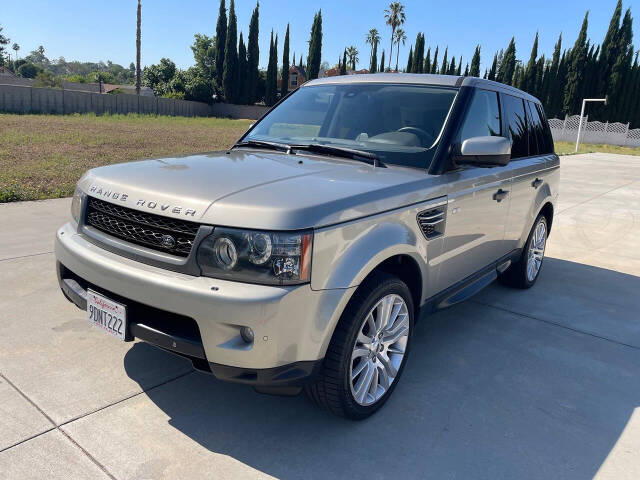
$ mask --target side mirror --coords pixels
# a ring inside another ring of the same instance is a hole
[[[456,155],[454,159],[457,164],[466,164],[475,165],[480,167],[505,166],[509,163],[511,156],[511,143],[509,139],[501,136],[483,136],[481,137],[473,137],[465,140],[460,147],[460,154]]]

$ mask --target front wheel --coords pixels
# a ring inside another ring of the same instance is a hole
[[[307,388],[307,393],[319,405],[338,415],[353,419],[362,419],[371,415],[384,404],[397,384],[407,359],[414,322],[414,311],[411,293],[405,283],[395,277],[382,273],[376,273],[357,290],[341,318],[328,348],[322,369],[316,382]]]
[[[532,287],[535,283],[542,267],[548,232],[547,221],[545,215],[539,215],[535,221],[520,258],[517,262],[513,264],[502,274],[498,277],[500,282],[507,285],[519,288],[526,289]]]

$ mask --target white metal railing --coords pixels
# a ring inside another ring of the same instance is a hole
[[[584,116],[582,123],[582,130],[580,134],[580,142],[585,143],[606,144],[624,146],[640,147],[640,129],[629,129],[629,123],[625,124],[617,122],[612,123],[596,121],[588,121],[589,116]],[[550,119],[549,122],[554,140],[576,143],[580,121],[580,115],[566,116],[564,120],[556,119]]]

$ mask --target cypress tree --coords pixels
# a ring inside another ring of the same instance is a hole
[[[517,85],[519,88],[529,93],[534,94],[534,87],[536,82],[537,74],[537,65],[538,43],[539,39],[538,32],[536,33],[529,60],[525,68],[524,73],[520,82],[520,85]]]
[[[513,36],[507,48],[504,53],[502,60],[500,63],[496,77],[496,81],[511,85],[515,71],[516,65],[516,50],[514,37]]]
[[[603,97],[607,92],[607,85],[615,62],[619,53],[619,34],[620,22],[622,15],[622,0],[618,0],[615,8],[607,31],[601,46],[600,52],[598,74],[598,96]],[[597,109],[603,111],[604,107]]]
[[[447,56],[448,56],[448,47],[445,48],[445,54],[444,52],[442,67],[441,66],[440,74],[445,75],[447,72],[447,70],[449,67]]]
[[[238,81],[237,86],[238,94],[237,103],[242,104],[248,104],[248,95],[247,84],[248,74],[247,53],[243,38],[242,31],[239,38],[238,59]]]
[[[281,96],[283,97],[287,94],[288,90],[288,86],[289,70],[290,66],[289,61],[289,23],[287,26],[283,48],[282,78],[281,83]]]
[[[544,54],[538,60],[536,68],[536,75],[532,89],[532,94],[538,98],[542,98],[544,75],[544,69],[546,60]]]
[[[455,75],[456,67],[456,63],[455,56],[452,56],[452,59],[449,67],[447,71],[447,74],[450,75]]]
[[[257,90],[259,75],[258,67],[259,61],[259,47],[258,43],[259,29],[259,4],[256,4],[250,21],[249,30],[247,52],[247,69],[248,73],[247,78],[247,103],[252,104],[259,100]]]
[[[457,68],[455,73],[458,77],[459,76],[462,74],[462,55],[459,59],[458,67]]]
[[[384,72],[385,70],[385,52],[383,48],[379,70],[380,72]]]
[[[377,46],[378,42],[374,42],[371,58],[370,66],[369,71],[370,69],[370,73],[377,73],[377,66],[378,68],[377,61]]]
[[[475,49],[472,59],[470,68],[468,70],[467,75],[474,77],[480,77],[480,56],[481,48],[479,44],[478,44]]]
[[[433,63],[432,62],[430,73],[435,74],[439,73],[438,72],[438,51],[439,47],[437,45],[435,49]]]
[[[466,67],[464,73],[464,75],[465,77],[470,75],[470,69],[469,64],[467,61]]]
[[[230,4],[224,61],[223,84],[225,97],[227,101],[232,103],[236,101],[237,93],[238,60],[237,45],[237,19],[235,13],[234,0],[230,0]]]
[[[340,66],[340,75],[347,75],[347,65],[346,48],[343,53],[343,57],[342,62]]]
[[[420,73],[430,73],[431,71],[431,51],[430,46],[427,51],[427,55],[426,55],[424,63],[422,72]]]
[[[269,61],[267,69],[266,78],[265,103],[267,106],[271,106],[277,102],[277,76],[278,72],[277,61],[277,34],[274,41],[273,31],[272,30],[270,40]]]
[[[580,95],[586,65],[587,45],[588,11],[585,15],[580,32],[572,49],[568,65],[567,78],[564,90],[563,113],[568,114],[579,112],[581,100]]]
[[[299,59],[299,63],[298,67],[301,69],[302,69],[303,63],[303,58],[305,58],[301,55]]]
[[[497,54],[498,53],[494,54],[494,58],[490,69],[488,73],[487,78],[489,80],[495,81],[496,80],[497,68]]]
[[[413,46],[411,46],[410,49],[406,70],[406,72],[412,72],[413,70],[413,63],[414,65],[413,58]]]
[[[512,83],[514,86],[520,84],[523,74],[524,70],[522,66],[518,63],[516,63],[516,65],[512,79]]]
[[[424,54],[425,38],[423,34],[419,32],[416,38],[416,47],[410,72],[417,73],[422,73],[424,60],[423,59]]]
[[[321,9],[315,14],[310,35],[308,62],[308,79],[314,79],[318,77],[321,61],[322,37],[322,20]]]
[[[632,36],[633,36],[631,12],[628,8],[624,15],[618,36],[618,55],[611,71],[611,77],[607,94],[609,98],[609,105],[607,108],[610,120],[614,120],[623,121],[621,114],[624,108],[625,90],[626,83],[632,67],[633,53]]]
[[[215,54],[216,78],[217,85],[220,89],[223,84],[223,78],[227,31],[227,18],[226,13],[225,0],[220,0],[219,12],[217,21],[216,30],[215,46],[216,50]]]
[[[554,47],[554,51],[552,57],[552,61],[547,74],[548,78],[548,84],[546,92],[546,96],[542,99],[545,105],[545,109],[549,115],[555,114],[554,107],[555,104],[554,99],[558,92],[558,73],[561,53],[562,39],[562,35],[561,33]]]

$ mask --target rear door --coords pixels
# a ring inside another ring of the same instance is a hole
[[[443,174],[445,180],[449,185],[447,216],[443,245],[443,253],[439,258],[441,263],[437,290],[444,290],[489,265],[505,254],[504,236],[510,200],[510,181],[511,173],[508,167],[483,168],[472,166],[465,166],[457,170]],[[482,136],[502,136],[502,125],[498,94],[494,91],[476,89],[455,142],[458,146],[467,138]]]
[[[511,191],[511,201],[505,233],[505,244],[508,250],[512,251],[523,247],[540,205],[539,194],[544,189],[547,161],[553,150],[553,145],[548,145],[548,140],[543,127],[543,120],[535,104],[528,100],[505,94],[500,95],[504,106],[507,133],[512,141],[512,157],[509,166],[512,178]]]

